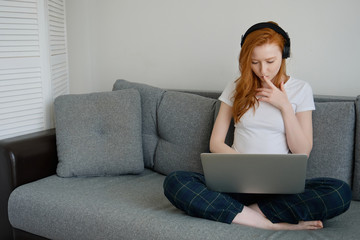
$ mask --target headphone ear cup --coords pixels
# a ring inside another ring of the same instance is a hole
[[[287,45],[285,45],[283,49],[282,57],[285,59],[290,57],[290,47]]]

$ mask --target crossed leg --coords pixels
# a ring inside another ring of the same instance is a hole
[[[246,205],[241,203],[246,199],[238,200],[227,194],[211,191],[206,187],[204,176],[198,173],[184,172],[174,172],[166,177],[164,184],[164,192],[166,196],[174,206],[184,211],[189,215],[227,223],[232,223],[245,225],[264,229],[283,230],[292,230],[319,229],[323,228],[323,224],[321,220],[329,219],[338,215],[346,211],[349,207],[351,200],[351,189],[347,184],[339,180],[323,178],[307,180],[306,185],[305,193],[273,196],[266,198],[262,196],[256,201],[252,201]]]

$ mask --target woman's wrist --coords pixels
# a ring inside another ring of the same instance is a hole
[[[283,114],[293,114],[295,113],[293,107],[292,109],[292,104],[289,102],[285,102],[287,103],[284,103],[280,109],[280,110],[282,113]]]

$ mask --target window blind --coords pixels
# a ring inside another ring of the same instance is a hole
[[[0,0],[0,139],[11,137],[46,129],[51,127],[51,108],[54,98],[61,94],[68,93],[68,81],[65,18],[65,9],[64,2],[60,0],[51,0],[47,1],[41,0]]]
[[[64,0],[48,0],[49,30],[50,57],[51,74],[52,84],[52,93],[53,99],[60,95],[68,93],[68,72],[67,55],[66,36],[65,13],[65,9]]]

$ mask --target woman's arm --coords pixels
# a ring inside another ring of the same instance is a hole
[[[223,102],[221,102],[221,104],[220,109],[213,128],[210,140],[210,151],[214,153],[237,153],[236,151],[225,143],[225,139],[229,128],[232,117],[232,107]]]
[[[289,148],[292,153],[296,153],[307,154],[309,157],[313,144],[313,140],[312,117],[312,111],[307,111],[301,112],[294,114],[293,109],[286,111],[282,111],[285,127],[286,137]]]
[[[259,101],[267,102],[278,108],[282,114],[285,126],[285,131],[287,143],[291,152],[296,153],[306,154],[309,156],[312,148],[313,142],[312,115],[312,111],[308,111],[300,112],[295,114],[290,102],[289,101],[286,94],[283,83],[281,85],[279,90],[270,80],[265,80],[268,86],[269,87],[258,89]]]

